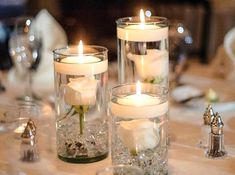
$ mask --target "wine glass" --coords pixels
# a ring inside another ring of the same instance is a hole
[[[40,115],[40,109],[36,104],[28,102],[27,103],[25,102],[26,103],[11,106],[9,105],[0,105],[0,108],[2,115],[0,118],[0,134],[3,133],[10,131],[13,131],[16,138],[20,138],[21,133],[22,134],[29,119],[37,119]]]
[[[171,74],[170,75],[170,87],[173,88],[179,85],[179,81],[181,74],[185,71],[188,57],[190,51],[193,43],[193,39],[190,33],[189,29],[187,29],[184,25],[184,24],[179,21],[175,20],[177,21],[171,21],[170,25],[169,36],[169,41],[170,65]]]
[[[20,100],[24,100],[29,101],[34,100],[36,99],[32,91],[32,77],[33,71],[35,71],[39,63],[40,57],[40,52],[41,44],[38,33],[34,27],[33,22],[33,18],[31,17],[20,17],[16,19],[15,23],[14,30],[11,35],[9,42],[9,50],[13,63],[15,66],[18,76],[20,75],[21,79],[27,82],[26,88],[25,89],[25,93],[23,97],[20,97]]]

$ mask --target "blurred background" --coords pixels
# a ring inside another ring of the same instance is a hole
[[[87,44],[96,44],[106,46],[109,50],[109,58],[113,61],[117,60],[116,47],[116,25],[115,20],[121,17],[132,16],[138,15],[140,8],[151,11],[152,15],[157,16],[163,16],[169,18],[170,30],[170,47],[179,47],[174,49],[180,49],[182,53],[186,47],[188,57],[197,59],[202,63],[209,63],[215,55],[217,49],[223,42],[224,37],[228,30],[235,26],[235,0],[147,0],[136,1],[132,0],[104,0],[102,1],[92,0],[21,0],[0,0],[0,70],[9,69],[12,65],[8,50],[8,41],[14,25],[14,19],[19,16],[26,15],[30,15],[34,16],[43,8],[47,9],[52,16],[58,21],[65,31],[67,35],[69,44],[77,44],[81,38]],[[174,37],[179,37],[185,42],[179,46],[175,41]]]

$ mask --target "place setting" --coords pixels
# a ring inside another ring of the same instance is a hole
[[[40,10],[35,16],[21,15],[14,18],[14,25],[8,41],[9,53],[12,66],[4,75],[3,81],[4,89],[0,94],[0,164],[0,174],[33,175],[46,174],[73,175],[77,174],[110,175],[151,175],[206,174],[210,168],[213,174],[233,175],[235,170],[231,165],[235,160],[235,132],[233,127],[235,107],[235,101],[234,84],[227,79],[222,79],[214,75],[213,65],[206,65],[209,72],[201,72],[206,66],[190,58],[190,52],[198,41],[189,25],[185,25],[183,20],[172,20],[164,16],[156,16],[149,10],[140,8],[135,15],[127,17],[120,15],[113,20],[115,24],[116,56],[109,46],[100,42],[91,42],[89,33],[94,28],[87,28],[84,36],[82,22],[70,17],[66,21],[56,18],[45,9]],[[67,29],[75,24],[79,26],[80,35],[71,42]],[[99,21],[100,25],[105,21]]]

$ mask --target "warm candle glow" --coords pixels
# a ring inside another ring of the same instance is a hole
[[[128,41],[141,42],[153,42],[165,40],[168,36],[168,28],[166,23],[165,20],[160,19],[160,22],[158,17],[151,17],[150,11],[141,9],[142,10],[139,9],[134,21],[133,18],[128,18],[128,20],[126,21],[122,19],[118,19],[117,32],[117,37],[120,39]]]
[[[145,17],[143,9],[141,9],[140,12],[140,23],[141,21],[140,25],[141,29],[144,29],[145,23]]]
[[[140,12],[140,21],[141,23],[145,23],[145,17],[143,9],[141,9]]]
[[[79,55],[78,59],[79,61],[77,62],[81,63],[84,61],[82,61],[83,59],[83,44],[82,40],[79,41],[78,50],[78,57]]]
[[[140,96],[141,94],[141,84],[139,80],[138,80],[136,84],[136,95]]]

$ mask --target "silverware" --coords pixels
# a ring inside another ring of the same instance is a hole
[[[195,99],[203,98],[205,95],[206,94],[199,94],[201,95],[189,97],[186,99],[180,101],[178,102],[183,104]]]

